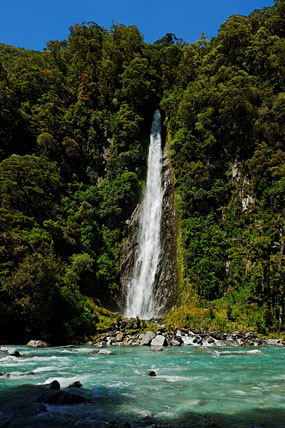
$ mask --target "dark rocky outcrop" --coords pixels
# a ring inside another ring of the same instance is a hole
[[[156,315],[158,318],[163,317],[166,313],[170,311],[174,303],[173,300],[174,289],[177,283],[177,239],[176,216],[174,202],[174,181],[168,153],[167,146],[165,146],[163,154],[163,167],[162,174],[163,196],[162,218],[161,233],[161,255],[157,271],[155,289],[155,297]]]
[[[74,381],[73,383],[68,386],[68,388],[81,388],[83,386],[80,381]]]
[[[126,232],[127,238],[124,243],[121,250],[120,259],[120,280],[121,288],[119,297],[117,301],[118,306],[120,311],[123,312],[126,304],[126,299],[127,287],[132,277],[133,268],[136,260],[138,256],[138,239],[139,225],[140,219],[142,212],[142,205],[140,202],[136,207],[132,214],[131,218],[127,222],[127,228]]]
[[[11,390],[11,394],[7,394],[5,400],[1,402],[0,421],[0,427],[18,428],[23,427],[28,427],[49,428],[55,426],[72,426],[68,420],[65,421],[61,418],[53,419],[46,405],[48,404],[57,406],[66,405],[75,405],[90,401],[90,397],[82,391],[74,388],[67,391],[55,389],[50,389],[51,385],[55,385],[53,381],[50,385],[21,385]]]
[[[20,352],[15,348],[10,348],[12,349],[8,349],[8,355],[11,356],[18,357],[20,356]]]
[[[57,380],[53,380],[52,382],[46,385],[47,389],[56,390],[60,390],[60,384]]]
[[[0,372],[0,377],[8,377],[6,378],[10,377],[10,373],[4,372]]]
[[[53,392],[46,394],[42,394],[37,400],[37,402],[46,404],[57,405],[70,405],[79,404],[87,401],[86,397],[68,392],[64,391],[58,391],[54,392],[53,390]]]
[[[147,372],[147,376],[148,374],[149,376],[153,377],[157,376],[155,371],[152,370],[148,370]]]

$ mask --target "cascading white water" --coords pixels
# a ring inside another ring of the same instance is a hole
[[[162,158],[161,139],[161,119],[159,110],[156,110],[154,114],[150,137],[150,142],[148,158],[148,169],[147,176],[146,191],[143,203],[143,211],[140,220],[139,242],[138,257],[135,263],[131,280],[127,288],[127,293],[125,317],[138,317],[141,319],[149,319],[155,316],[154,293],[154,284],[161,248],[160,239],[161,223],[162,203],[163,195],[161,181],[161,171],[162,167],[161,162]]]

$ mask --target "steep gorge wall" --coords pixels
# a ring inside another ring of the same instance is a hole
[[[168,154],[167,146],[165,146],[163,154],[163,198],[162,226],[161,229],[161,255],[157,273],[157,278],[155,292],[156,312],[157,316],[163,316],[172,308],[174,303],[173,298],[177,280],[177,232],[176,215],[174,201],[174,180]]]
[[[156,277],[154,293],[155,299],[155,312],[157,317],[162,317],[172,308],[174,291],[177,281],[177,261],[176,257],[177,249],[177,238],[176,217],[174,203],[174,182],[167,147],[165,147],[163,153],[162,185],[163,189],[163,202],[162,213],[161,236],[161,252]],[[117,304],[122,313],[125,306],[127,286],[132,277],[133,266],[137,259],[138,251],[138,243],[139,223],[142,212],[142,203],[139,203],[135,209],[127,225],[126,239],[122,247],[120,257],[120,277],[121,291]]]

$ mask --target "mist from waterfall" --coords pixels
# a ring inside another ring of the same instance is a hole
[[[162,204],[163,194],[161,181],[162,159],[161,136],[161,118],[159,110],[156,110],[154,114],[151,131],[148,159],[148,167],[146,189],[143,204],[143,209],[140,221],[138,256],[133,269],[132,278],[127,288],[125,315],[127,317],[138,317],[141,319],[149,319],[155,316],[154,288],[155,282],[155,278],[161,250],[160,233],[161,235],[161,224]]]

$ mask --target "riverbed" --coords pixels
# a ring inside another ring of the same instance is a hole
[[[154,351],[149,347],[107,347],[112,353],[106,355],[98,353],[94,346],[80,346],[72,348],[54,348],[34,349],[23,346],[17,346],[20,357],[8,356],[4,353],[0,353],[0,372],[8,374],[0,376],[0,426],[14,427],[54,427],[58,426],[75,427],[194,427],[281,428],[285,427],[285,349],[281,347],[235,348],[166,347],[161,351]],[[58,379],[62,391],[77,380],[81,382],[80,394],[86,398],[86,402],[70,405],[46,404],[39,407],[33,406],[42,393],[41,386]],[[155,376],[148,375],[150,369]]]

